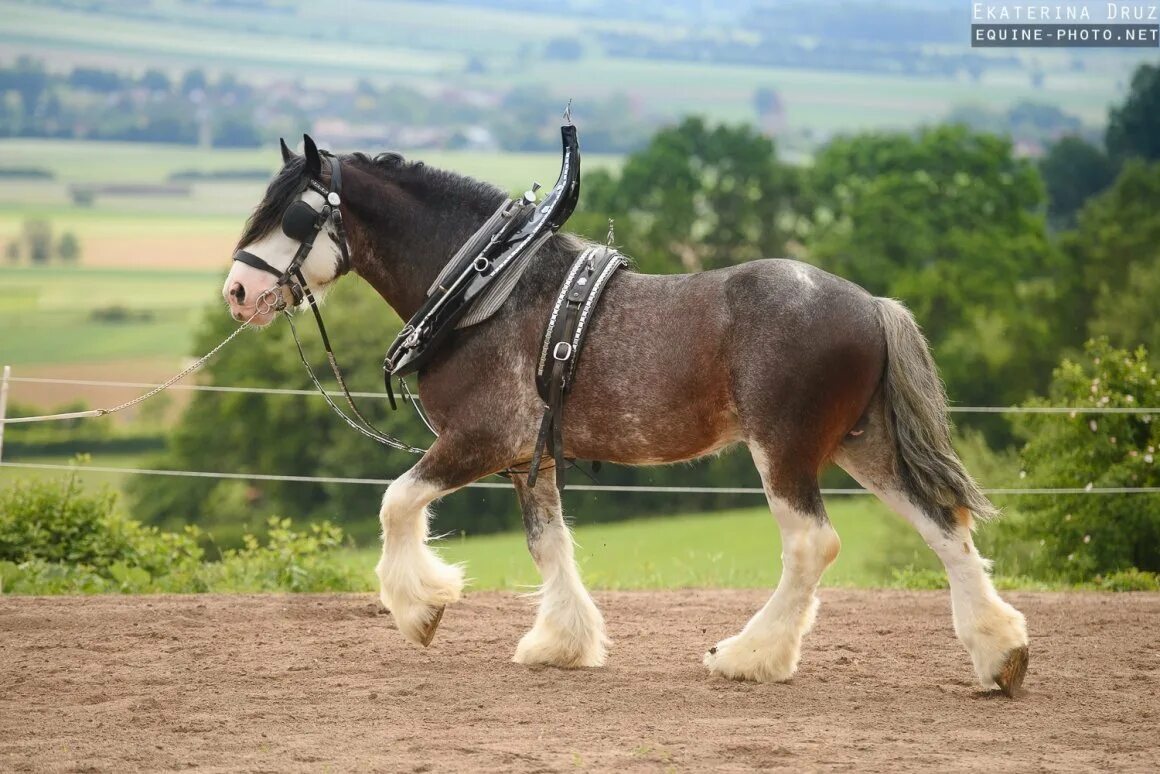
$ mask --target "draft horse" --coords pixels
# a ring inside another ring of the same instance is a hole
[[[789,260],[762,260],[702,273],[656,277],[624,269],[612,277],[600,302],[563,416],[566,457],[635,465],[667,464],[694,459],[739,443],[748,446],[781,532],[783,571],[775,592],[739,633],[710,647],[702,660],[711,673],[740,680],[786,681],[797,669],[803,637],[815,620],[818,580],[839,553],[840,542],[819,495],[819,470],[835,462],[915,527],[942,561],[949,577],[954,626],[983,686],[1013,693],[1024,679],[1028,640],[1024,616],[997,594],[971,536],[974,521],[997,513],[951,448],[945,391],[920,328],[905,307],[812,266]],[[562,232],[544,243],[500,310],[485,323],[455,331],[419,373],[419,392],[439,437],[421,459],[387,488],[382,504],[381,598],[406,640],[429,645],[446,607],[460,598],[464,570],[444,562],[428,544],[429,504],[482,477],[529,463],[544,407],[536,388],[536,359],[550,306],[571,262],[588,243]],[[348,268],[366,280],[404,320],[416,312],[444,265],[506,198],[498,187],[406,160],[397,154],[328,156],[307,138],[302,156],[283,148],[284,164],[250,218],[237,246],[266,267],[235,262],[222,292],[235,319],[266,325],[277,313],[260,299],[285,290],[271,281],[297,258],[302,277],[315,292],[325,291]],[[602,617],[582,582],[551,469],[530,486],[525,475],[513,475],[530,551],[544,579],[535,623],[515,647],[515,662],[571,668],[601,666],[609,644]],[[301,201],[319,212],[338,171],[344,188],[336,217],[321,222],[308,255],[281,229],[284,211]]]

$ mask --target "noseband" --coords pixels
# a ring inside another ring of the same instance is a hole
[[[289,306],[280,289],[287,288],[290,292],[294,306],[298,306],[310,292],[301,270],[313,247],[316,237],[329,221],[333,221],[341,255],[335,279],[348,273],[352,269],[341,212],[341,162],[332,154],[320,152],[330,163],[330,187],[326,188],[322,183],[312,178],[308,180],[302,191],[313,190],[324,198],[324,205],[317,210],[309,203],[299,198],[286,207],[282,220],[282,232],[292,240],[299,242],[299,246],[289,266],[284,270],[277,269],[261,258],[244,250],[237,250],[232,259],[271,274],[277,278],[275,285],[262,293],[256,301],[259,311],[280,311]]]

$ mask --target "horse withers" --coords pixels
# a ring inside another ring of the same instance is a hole
[[[712,673],[735,679],[784,682],[796,672],[803,637],[815,619],[819,579],[838,554],[841,543],[826,514],[817,479],[823,466],[835,462],[914,526],[943,562],[949,576],[954,625],[982,685],[1013,693],[1025,677],[1028,639],[1023,615],[997,595],[972,538],[973,523],[997,513],[952,450],[944,389],[919,326],[904,307],[807,264],[786,260],[761,260],[699,274],[652,276],[625,270],[613,276],[598,307],[563,415],[565,456],[641,466],[686,461],[743,443],[752,455],[783,539],[783,574],[771,598],[738,633],[709,649],[702,660]],[[538,351],[552,301],[572,261],[588,244],[573,235],[557,234],[541,247],[502,308],[485,323],[455,331],[419,375],[420,396],[439,437],[418,463],[388,486],[382,505],[381,599],[406,639],[429,645],[446,607],[460,598],[464,571],[443,561],[428,544],[428,505],[460,487],[498,471],[527,469],[543,409],[535,383]],[[344,245],[349,247],[350,265],[405,320],[416,312],[443,266],[506,198],[499,188],[387,154],[372,157],[357,153],[333,158],[343,183],[340,211],[345,233],[326,218],[299,269],[305,283],[322,292],[342,274]],[[516,647],[515,662],[563,667],[600,667],[609,644],[602,617],[580,579],[554,478],[560,471],[546,470],[531,487],[523,474],[512,475],[531,553],[544,579],[535,622]],[[260,257],[269,270],[236,262],[222,290],[234,317],[267,325],[276,312],[262,302],[299,253],[300,242],[280,229],[284,211],[302,199],[317,210],[334,174],[309,137],[302,156],[289,152],[239,239],[239,249]]]

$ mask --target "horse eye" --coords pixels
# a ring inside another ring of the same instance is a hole
[[[283,232],[290,238],[300,242],[304,242],[310,239],[315,231],[315,224],[319,214],[310,204],[304,201],[298,200],[289,205],[284,214],[282,225]]]

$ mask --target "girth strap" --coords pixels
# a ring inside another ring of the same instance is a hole
[[[548,322],[537,370],[537,388],[546,405],[529,470],[529,486],[534,486],[545,451],[549,449],[555,462],[557,487],[562,494],[565,484],[564,477],[563,408],[564,399],[571,386],[577,362],[591,324],[592,315],[606,285],[615,271],[628,263],[616,250],[602,246],[592,246],[583,251],[574,261],[558,294]]]

